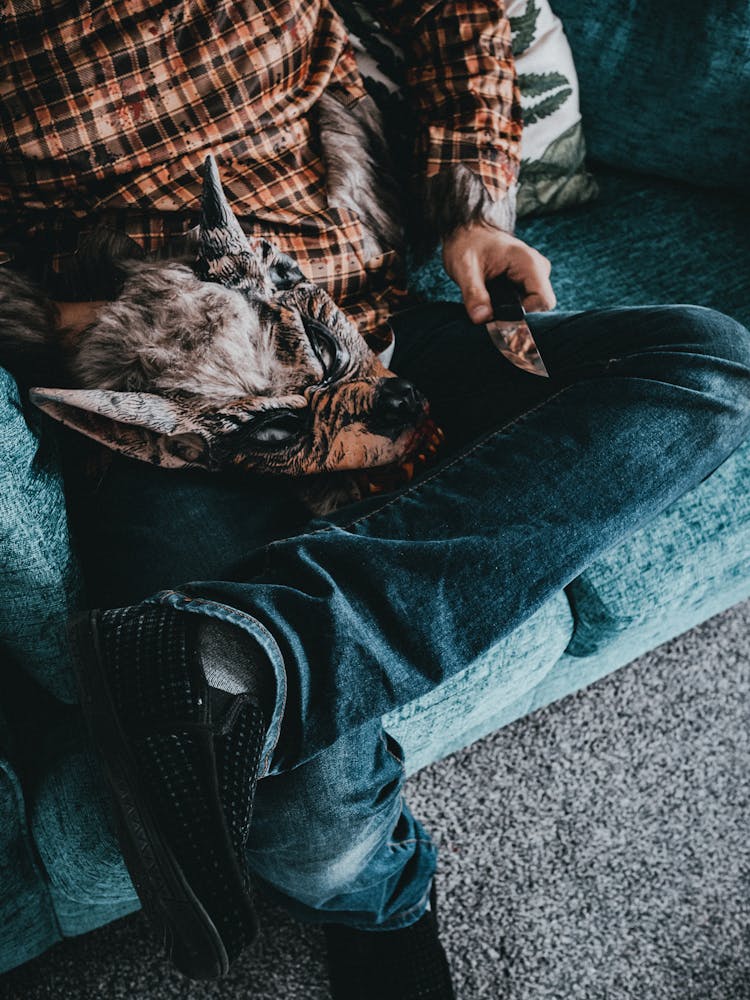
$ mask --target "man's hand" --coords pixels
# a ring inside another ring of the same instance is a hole
[[[512,235],[485,223],[479,222],[457,228],[443,242],[443,261],[446,271],[461,288],[464,304],[472,320],[477,323],[488,322],[492,317],[492,309],[485,281],[504,272],[514,282],[523,287],[522,304],[527,312],[547,311],[554,308],[557,301],[549,279],[551,262],[538,251]]]
[[[55,327],[58,332],[59,343],[65,350],[74,348],[81,334],[91,325],[95,322],[100,311],[107,303],[103,301],[77,302],[62,302],[58,301],[53,303],[55,314]]]
[[[80,332],[95,321],[100,311],[106,303],[102,301],[68,302],[58,301],[54,303],[56,311],[57,326],[59,329]]]

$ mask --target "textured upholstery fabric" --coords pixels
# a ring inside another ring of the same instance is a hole
[[[135,912],[142,907],[134,891],[132,896],[122,903],[112,902],[97,905],[89,900],[81,902],[71,900],[53,886],[50,892],[57,920],[62,936],[75,936],[87,933],[120,918]]]
[[[487,654],[429,694],[385,717],[385,727],[402,745],[409,774],[498,728],[498,721],[507,706],[516,702],[542,682],[568,644],[573,625],[569,604],[561,592]]]
[[[703,185],[745,187],[750,173],[750,86],[750,7],[745,0],[708,3],[703,0],[631,0],[626,4],[613,0],[552,0],[555,13],[562,19],[573,53],[581,87],[581,108],[589,155],[608,164]]]
[[[747,276],[750,265],[750,202],[727,192],[710,192],[680,183],[600,168],[594,172],[600,187],[600,199],[582,207],[562,211],[553,216],[518,222],[516,234],[546,255],[552,263],[551,277],[560,310],[673,302],[705,305],[725,312],[750,326],[750,295]],[[437,254],[413,274],[413,282],[427,297],[460,300],[459,288],[448,278]]]
[[[70,551],[64,500],[52,436],[42,432],[40,439],[30,425],[20,405],[18,388],[10,375],[0,368],[0,648],[58,697],[66,701],[75,701],[72,669],[69,665],[64,623],[78,605],[80,591],[75,564]],[[38,420],[38,415],[29,414],[29,420]]]
[[[136,901],[135,891],[117,845],[112,810],[104,780],[93,751],[80,735],[85,729],[81,721],[77,736],[71,733],[67,739],[57,732],[50,737],[58,746],[48,747],[50,762],[42,779],[38,784],[31,807],[31,828],[40,856],[64,914],[66,902],[107,907],[115,907]]]
[[[577,618],[575,631],[567,651],[571,656],[588,657],[618,641],[622,633],[628,633],[629,649],[638,649],[631,658],[663,642],[663,627],[666,621],[673,636],[750,596],[750,438],[711,475],[655,519],[598,560],[566,588]]]
[[[26,821],[22,787],[15,772],[7,758],[0,752],[0,972],[24,962],[43,951],[56,941],[60,933],[43,875],[34,857]]]
[[[81,934],[139,909],[140,905],[117,844],[109,797],[98,763],[86,740],[83,720],[79,720],[49,734],[44,752],[49,762],[38,784],[30,808],[31,832],[50,882],[50,899],[62,935]],[[0,951],[0,969],[4,957]]]

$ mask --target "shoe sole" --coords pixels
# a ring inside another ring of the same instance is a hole
[[[162,932],[165,950],[178,970],[191,979],[216,979],[227,973],[230,964],[227,952],[217,928],[191,888],[188,880],[168,844],[162,836],[138,776],[138,771],[120,724],[103,671],[99,637],[100,612],[93,611],[74,622],[70,631],[74,652],[74,662],[81,707],[109,784],[120,845],[125,862],[144,910],[151,923]]]

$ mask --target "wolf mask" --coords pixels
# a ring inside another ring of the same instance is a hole
[[[295,476],[397,465],[410,455],[437,447],[436,429],[428,417],[428,403],[412,384],[392,374],[326,292],[305,278],[293,260],[266,240],[246,236],[227,202],[212,155],[204,165],[201,223],[197,234],[197,256],[192,266],[173,262],[130,262],[123,265],[125,279],[120,293],[70,347],[67,365],[75,388],[34,388],[31,400],[50,416],[117,451],[166,468],[195,467],[218,470],[230,467]]]

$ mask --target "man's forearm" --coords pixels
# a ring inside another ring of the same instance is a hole
[[[418,259],[427,255],[437,242],[458,227],[481,221],[512,234],[515,224],[515,203],[522,125],[520,98],[512,50],[510,25],[501,0],[380,0],[377,11],[404,48],[406,63],[406,81],[411,102],[418,119],[413,178],[419,223],[413,238]]]
[[[485,223],[510,234],[514,233],[516,217],[516,184],[511,185],[500,199],[494,201],[479,176],[461,163],[448,165],[438,174],[422,182],[423,190],[421,211],[420,215],[426,223],[424,239],[420,239],[420,233],[415,234],[417,258],[423,258],[430,252],[436,238],[442,241],[458,228],[481,222]]]
[[[94,322],[107,302],[53,302],[55,313],[55,329],[59,330],[63,337],[69,336],[74,337],[81,333]]]

